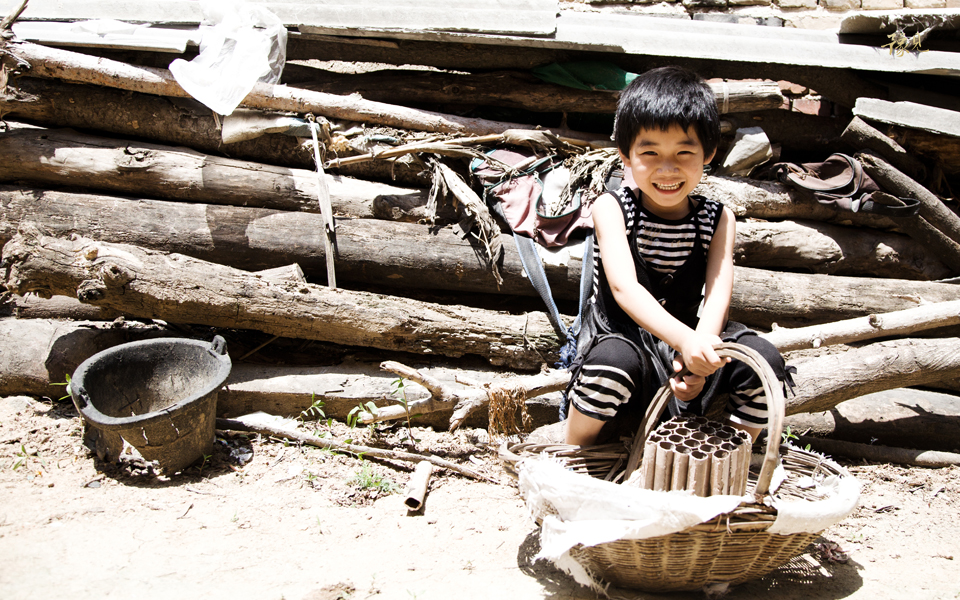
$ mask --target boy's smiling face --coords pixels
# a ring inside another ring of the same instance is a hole
[[[635,183],[641,192],[644,207],[662,218],[675,219],[684,217],[690,210],[687,197],[701,181],[704,165],[711,161],[715,152],[705,156],[703,147],[694,129],[684,130],[679,124],[673,124],[665,131],[658,129],[641,129],[630,148],[630,157],[620,154],[625,168],[629,170]]]

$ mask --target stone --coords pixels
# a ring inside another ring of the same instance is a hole
[[[835,11],[840,11],[859,10],[861,7],[861,0],[820,0],[820,6],[828,10]]]
[[[904,0],[861,0],[861,6],[863,10],[898,10],[903,8]]]

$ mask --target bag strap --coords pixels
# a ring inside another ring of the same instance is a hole
[[[860,197],[833,197],[823,194],[815,194],[816,200],[821,204],[848,211],[874,214],[896,218],[914,217],[919,213],[920,205],[920,200],[913,198],[903,197],[899,198],[880,192],[863,193]]]

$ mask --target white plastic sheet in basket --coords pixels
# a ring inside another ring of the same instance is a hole
[[[813,482],[817,492],[825,498],[815,501],[796,499],[789,500],[779,499],[772,504],[777,510],[777,517],[774,523],[767,529],[767,533],[786,535],[805,532],[812,533],[820,532],[845,518],[853,512],[859,499],[861,488],[859,481],[852,476],[840,477],[832,475],[819,482]]]
[[[666,492],[646,490],[604,481],[568,470],[552,458],[538,455],[519,462],[519,488],[533,517],[541,519],[541,548],[538,558],[549,559],[584,585],[595,586],[594,582],[568,554],[569,550],[579,544],[590,546],[623,539],[641,539],[671,534],[711,519],[720,514],[734,510],[744,498],[738,496],[722,495],[698,497],[687,491]]]

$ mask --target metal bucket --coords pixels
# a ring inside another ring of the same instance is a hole
[[[93,443],[101,459],[112,462],[119,458],[124,440],[137,449],[145,460],[158,462],[161,470],[170,474],[180,471],[212,452],[214,440],[217,396],[232,367],[224,339],[217,335],[212,342],[175,338],[161,338],[122,344],[91,356],[76,369],[70,384],[71,396],[85,423],[85,440]]]

